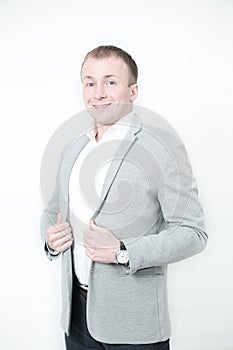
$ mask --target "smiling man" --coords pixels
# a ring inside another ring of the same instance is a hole
[[[202,251],[207,241],[203,218],[203,211],[199,201],[195,182],[185,149],[180,139],[159,128],[148,127],[134,111],[133,104],[138,94],[137,78],[138,74],[137,65],[130,55],[122,49],[112,46],[99,46],[87,54],[82,65],[81,76],[83,87],[83,99],[88,112],[93,118],[93,126],[78,138],[67,151],[61,165],[57,179],[57,184],[52,197],[42,216],[41,231],[47,256],[52,260],[62,255],[62,289],[63,301],[62,326],[64,331],[67,350],[101,349],[110,350],[142,349],[168,350],[171,334],[167,298],[167,265],[189,257]],[[96,192],[98,196],[97,204],[93,204]]]
[[[87,55],[82,66],[81,74],[83,85],[83,98],[85,105],[97,123],[99,139],[100,137],[109,127],[131,111],[132,111],[132,104],[138,95],[137,76],[137,67],[134,61],[127,54],[122,52],[121,56],[114,54],[114,50],[107,52],[107,49],[101,53],[100,48],[88,54]]]

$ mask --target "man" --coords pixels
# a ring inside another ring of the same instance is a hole
[[[176,135],[162,128],[151,126],[142,122],[143,117],[134,112],[133,103],[138,94],[137,76],[138,72],[136,64],[132,57],[122,49],[112,46],[100,46],[87,54],[82,65],[81,75],[83,86],[83,97],[87,110],[94,120],[92,128],[76,139],[68,149],[63,157],[57,179],[57,184],[52,197],[42,216],[41,229],[47,255],[51,260],[62,255],[62,283],[63,303],[62,326],[65,332],[66,346],[68,350],[81,349],[169,349],[170,327],[168,311],[166,285],[168,264],[187,258],[202,251],[206,245],[207,237],[204,226],[202,208],[198,200],[197,189],[183,144]]]

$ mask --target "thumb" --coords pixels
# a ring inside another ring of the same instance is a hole
[[[90,223],[90,229],[96,232],[103,232],[104,229],[103,228],[96,225],[94,221],[94,220],[91,219],[89,225]]]
[[[62,222],[62,214],[60,211],[57,215],[57,224],[61,224]]]
[[[94,229],[94,228],[98,228],[97,227],[93,219],[91,219],[89,225],[90,223],[90,227]]]

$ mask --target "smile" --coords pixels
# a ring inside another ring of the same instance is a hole
[[[95,107],[93,108],[100,110],[104,109],[110,106],[112,104],[110,103],[106,104],[100,104],[96,105],[98,104],[92,106]]]

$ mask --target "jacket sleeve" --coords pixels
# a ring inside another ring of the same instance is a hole
[[[51,198],[50,199],[43,212],[42,211],[40,226],[41,237],[44,245],[44,249],[47,257],[51,260],[55,259],[61,254],[59,253],[52,253],[52,252],[48,247],[46,237],[46,232],[49,226],[50,226],[54,225],[57,221],[57,214],[58,214],[60,210],[59,205],[59,177],[60,179],[59,172],[58,172],[56,180],[56,184]]]
[[[158,187],[158,198],[163,219],[163,223],[159,232],[145,236],[126,239],[123,240],[129,254],[129,264],[130,262],[129,274],[134,274],[137,270],[151,267],[164,265],[182,260],[201,252],[206,246],[208,236],[205,230],[203,210],[198,198],[198,191],[195,179],[193,178],[191,166],[184,146],[182,142],[176,140],[175,144],[170,149],[165,158],[166,159],[163,165]]]

